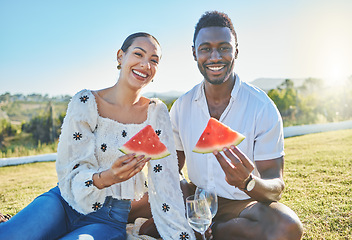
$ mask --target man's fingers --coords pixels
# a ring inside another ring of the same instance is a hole
[[[230,159],[233,164],[233,165],[237,165],[237,164],[242,162],[236,154],[226,147],[222,149],[224,150],[223,151],[226,156]]]
[[[253,171],[255,167],[253,162],[249,160],[247,156],[238,148],[237,147],[232,145],[231,147],[230,147],[234,154],[238,156],[240,160],[247,169],[251,172]]]
[[[217,159],[220,165],[224,171],[226,173],[230,167],[233,168],[234,166],[227,161],[222,155],[219,151],[214,151],[213,153]]]

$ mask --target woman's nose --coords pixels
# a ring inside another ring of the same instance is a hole
[[[145,67],[146,69],[150,69],[151,66],[148,60],[143,60],[140,65],[142,66],[140,67]]]

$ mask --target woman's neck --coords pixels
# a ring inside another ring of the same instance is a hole
[[[134,106],[139,103],[141,98],[140,91],[140,90],[136,91],[132,89],[125,86],[118,81],[115,85],[110,88],[106,89],[106,91],[103,98],[108,102],[115,105],[118,105],[126,107],[130,107]]]

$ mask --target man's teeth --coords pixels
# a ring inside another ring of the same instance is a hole
[[[144,79],[145,77],[146,79],[147,75],[137,71],[136,70],[132,70],[133,72],[139,76],[143,77]]]
[[[225,67],[223,66],[216,67],[212,66],[213,67],[208,66],[210,67],[206,67],[212,71],[218,71],[222,69],[223,68]]]

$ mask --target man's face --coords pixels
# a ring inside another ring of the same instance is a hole
[[[231,77],[233,77],[234,61],[236,57],[238,50],[237,50],[235,38],[228,27],[207,27],[201,29],[198,34],[195,41],[195,46],[193,46],[193,54],[196,61],[197,61],[198,67],[205,80],[212,84],[221,84],[226,81]]]

